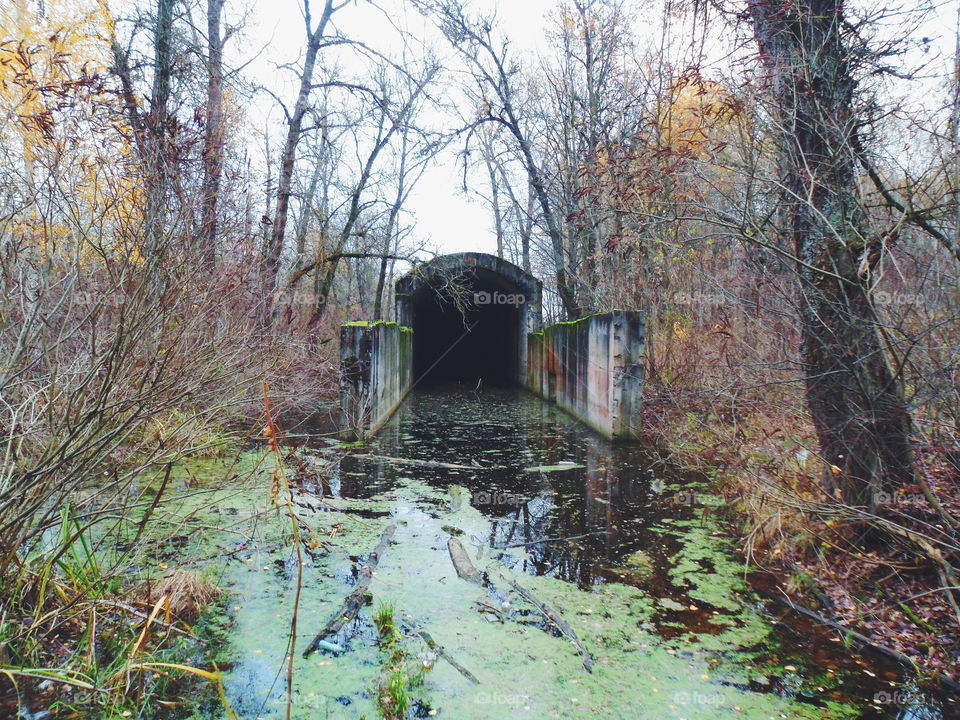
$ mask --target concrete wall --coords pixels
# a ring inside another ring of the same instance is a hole
[[[372,323],[362,322],[348,323],[341,326],[340,362],[341,366],[341,426],[343,436],[352,439],[363,439],[375,433],[388,419],[409,391],[412,383],[412,330],[393,322],[381,322]]]
[[[558,323],[528,336],[526,385],[530,390],[555,403],[603,435],[616,440],[633,440],[639,436],[638,412],[642,399],[643,382],[642,361],[644,338],[643,314],[638,312],[616,311],[589,316],[578,321]]]

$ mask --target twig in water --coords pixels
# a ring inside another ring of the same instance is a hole
[[[555,625],[576,647],[582,659],[582,663],[585,670],[592,673],[593,659],[575,632],[562,618],[558,613],[537,598],[531,592],[512,580],[508,580],[514,590],[537,608],[543,617]]]
[[[573,536],[554,538],[547,538],[535,540],[530,540],[520,543],[511,544],[499,547],[491,548],[497,550],[502,550],[523,547],[530,545],[569,541],[591,537],[603,531],[596,531]]]
[[[388,547],[396,531],[396,525],[390,524],[383,533],[378,544],[359,571],[358,579],[353,591],[345,598],[343,604],[329,619],[321,631],[315,636],[310,644],[303,653],[303,657],[307,657],[319,648],[321,642],[330,635],[334,634],[355,618],[360,609],[365,603],[366,596],[375,571],[381,557]]]
[[[426,643],[429,648],[445,660],[461,674],[474,684],[480,684],[480,681],[468,670],[464,667],[447,651],[445,647],[437,643],[427,631],[418,629],[417,633]]]

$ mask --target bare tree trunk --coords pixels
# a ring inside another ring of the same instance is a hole
[[[530,254],[530,244],[533,227],[534,200],[532,192],[528,185],[526,211],[524,221],[522,228],[521,237],[522,266],[525,272],[532,274]]]
[[[310,218],[314,208],[314,201],[320,177],[323,161],[319,158],[314,166],[306,193],[303,199],[303,206],[301,214],[298,220],[295,234],[296,264],[301,264],[306,252],[306,238],[310,223]]]
[[[225,0],[207,0],[207,39],[208,47],[206,116],[203,155],[204,177],[202,191],[202,202],[200,240],[204,262],[210,268],[215,267],[218,226],[218,204],[224,161],[223,92],[223,42],[221,34],[221,16]]]
[[[504,258],[504,240],[503,219],[499,199],[500,193],[497,174],[497,165],[495,161],[495,149],[492,134],[484,130],[481,135],[483,158],[489,177],[491,196],[491,207],[494,218],[497,247],[497,257]]]
[[[850,64],[863,48],[849,48],[843,35],[844,21],[842,0],[747,0],[762,58],[771,72],[778,106],[790,237],[796,254],[801,296],[801,353],[805,372],[807,402],[817,432],[822,454],[833,469],[827,473],[828,490],[838,490],[848,504],[876,506],[878,492],[912,480],[911,425],[899,374],[891,369],[879,331],[866,280],[857,273],[865,246],[864,217],[854,192],[856,186],[854,142],[858,119],[853,112],[857,91]]]
[[[344,5],[334,6],[333,0],[325,0],[321,17],[316,27],[312,26],[309,0],[305,0],[304,5],[307,40],[306,53],[300,79],[300,85],[293,111],[288,118],[288,126],[284,148],[281,155],[277,189],[276,208],[272,222],[269,241],[264,262],[264,301],[272,294],[275,287],[281,259],[288,216],[293,176],[298,146],[302,130],[303,119],[306,114],[317,57],[329,18]],[[269,302],[265,311],[269,314]]]
[[[499,201],[499,190],[497,180],[497,174],[490,159],[485,161],[489,176],[491,188],[491,194],[492,208],[494,216],[497,247],[497,253],[498,257],[504,257],[504,234],[502,216]]]
[[[516,216],[516,222],[519,230],[521,266],[526,273],[531,273],[530,248],[530,242],[534,224],[534,213],[535,209],[534,196],[528,180],[525,205],[521,205],[512,187],[504,167],[499,163],[495,163],[507,194],[511,202],[512,208]]]
[[[384,256],[381,259],[378,275],[378,279],[375,294],[375,300],[373,318],[375,321],[382,320],[383,298],[386,281],[387,270],[390,262],[388,255],[392,254],[392,235],[388,233],[386,237],[385,250]]]
[[[145,247],[148,258],[154,257],[160,248],[166,217],[167,195],[170,176],[169,109],[172,69],[172,33],[174,0],[157,0],[154,33],[154,71],[151,98],[151,108],[146,121],[147,136],[146,143],[147,154],[146,173]]]

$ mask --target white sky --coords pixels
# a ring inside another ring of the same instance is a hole
[[[491,213],[475,194],[462,192],[463,170],[455,157],[456,147],[452,147],[440,154],[424,174],[410,196],[406,208],[415,229],[411,241],[427,241],[429,245],[444,253],[472,250],[495,252],[496,244]],[[295,60],[302,51],[305,35],[301,0],[281,0],[267,3],[260,0],[250,6],[240,45],[233,47],[231,61],[234,65],[249,62],[243,73],[248,80],[268,87],[292,107],[296,89],[296,78],[292,72],[277,69],[278,65]],[[472,4],[475,8],[495,11],[517,52],[534,53],[542,40],[545,14],[556,5],[556,0],[514,0],[510,2],[483,0]],[[334,15],[336,27],[349,37],[384,51],[396,43],[397,33],[382,13],[361,0]],[[435,38],[435,47],[442,53],[452,53],[431,23],[402,0],[385,0],[380,6],[389,8],[390,20],[418,36]],[[270,123],[274,149],[283,140],[282,112],[267,95],[260,94],[247,111],[250,122],[259,130]],[[312,0],[314,19],[322,8],[323,0]]]
[[[457,147],[452,147],[439,156],[417,185],[407,204],[408,219],[414,226],[413,242],[425,240],[440,252],[495,251],[495,239],[490,212],[476,195],[462,193],[462,166],[458,165],[455,154]],[[296,91],[295,76],[291,71],[278,70],[277,65],[298,59],[304,44],[302,0],[253,0],[243,24],[242,39],[231,48],[233,65],[248,63],[243,72],[247,79],[268,87],[291,106]],[[350,38],[385,52],[398,45],[396,29],[390,23],[404,27],[414,36],[434,39],[436,50],[452,58],[451,51],[430,20],[424,19],[404,0],[380,0],[379,4],[387,13],[377,9],[366,0],[357,0],[334,16],[336,27]],[[470,7],[487,12],[495,10],[502,30],[510,37],[515,53],[530,56],[547,51],[544,40],[545,17],[559,0],[474,0]],[[934,0],[935,11],[918,33],[931,37],[935,56],[939,50],[948,57],[953,53],[960,0]],[[274,149],[283,138],[282,112],[266,94],[259,94],[246,111],[253,126],[261,130],[270,122]],[[659,33],[659,20],[638,23],[637,32]],[[929,69],[933,75],[943,72],[945,58],[941,56]],[[312,0],[314,16],[321,11],[323,0]],[[926,0],[903,0],[911,6]],[[869,5],[877,0],[862,0]]]

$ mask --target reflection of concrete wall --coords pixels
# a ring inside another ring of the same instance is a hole
[[[342,433],[348,437],[361,439],[373,434],[390,416],[409,391],[412,383],[412,330],[392,322],[370,323],[346,323],[341,328],[341,391]]]
[[[639,312],[615,311],[590,316],[574,322],[557,323],[528,336],[527,387],[543,397],[550,400],[602,434],[613,439],[630,440],[639,435],[638,410],[643,397],[642,358],[644,339],[643,315]]]

